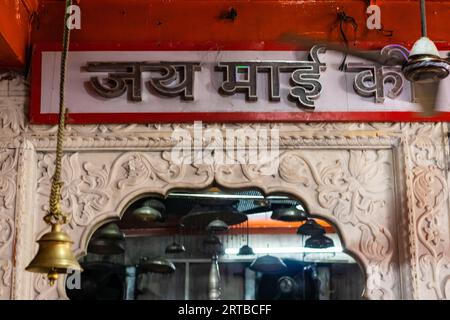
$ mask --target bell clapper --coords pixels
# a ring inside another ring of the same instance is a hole
[[[50,286],[53,286],[57,280],[58,280],[59,276],[56,270],[54,269],[53,269],[48,272],[47,276],[49,283]]]

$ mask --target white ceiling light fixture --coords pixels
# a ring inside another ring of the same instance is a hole
[[[253,248],[254,254],[280,254],[313,253],[339,253],[343,252],[342,247],[337,246],[329,248],[318,249],[303,247],[283,247],[261,248]],[[237,255],[239,252],[239,248],[225,248],[225,255]]]
[[[427,34],[426,11],[425,0],[420,0],[421,26],[421,38],[416,41],[412,48],[408,57],[391,55],[387,52],[369,52],[361,51],[342,45],[318,41],[290,33],[283,34],[280,38],[282,41],[289,42],[305,46],[312,46],[316,45],[323,46],[330,50],[338,51],[373,62],[382,66],[400,66],[406,79],[413,83],[415,97],[421,105],[424,116],[430,116],[435,115],[436,103],[439,91],[440,81],[446,78],[450,72],[450,64],[449,57],[445,58],[440,57],[439,53],[433,41],[429,39]],[[396,44],[391,46],[395,48]]]

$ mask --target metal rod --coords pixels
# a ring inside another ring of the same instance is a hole
[[[427,37],[427,30],[426,15],[426,11],[425,0],[420,0],[421,18],[421,23],[422,37]]]
[[[189,261],[186,261],[185,264],[185,300],[190,300],[190,284],[189,286],[190,278],[190,265]]]
[[[189,193],[183,193],[173,192],[168,194],[168,198],[217,198],[235,200],[261,200],[265,199],[274,200],[293,200],[286,196],[268,196],[268,197],[253,195],[244,195],[222,194],[211,194]]]

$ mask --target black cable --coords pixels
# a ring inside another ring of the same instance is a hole
[[[339,25],[340,33],[346,47],[348,47],[348,40],[344,30],[344,23],[350,23],[352,26],[356,35],[357,30],[358,26],[355,19],[351,16],[347,16],[345,12],[341,11],[343,12],[338,12]],[[344,57],[342,62],[340,66],[339,65],[339,70],[342,71],[344,70],[347,57],[347,53],[344,53]]]

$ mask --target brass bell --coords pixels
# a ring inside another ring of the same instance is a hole
[[[38,240],[39,248],[38,252],[26,269],[28,271],[38,273],[46,273],[50,283],[52,286],[58,278],[60,274],[64,274],[71,270],[77,270],[82,271],[82,269],[78,262],[73,255],[72,248],[71,249],[73,243],[68,235],[61,230],[61,225],[55,223],[52,227],[51,231],[45,234]]]

